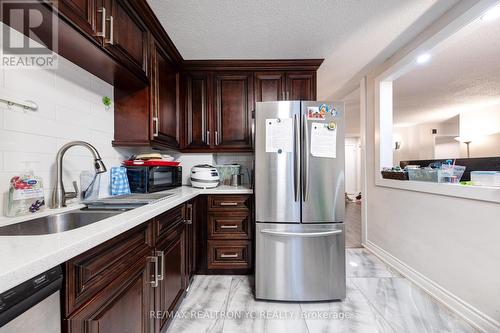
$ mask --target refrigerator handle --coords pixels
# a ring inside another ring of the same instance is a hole
[[[264,234],[268,234],[278,236],[286,236],[307,237],[317,237],[334,235],[343,233],[341,229],[329,231],[319,232],[308,232],[304,233],[300,232],[288,232],[264,229],[260,231],[260,232]]]
[[[307,119],[306,114],[303,114],[303,131],[302,129],[303,137],[303,158],[302,156],[303,164],[303,175],[302,180],[303,178],[302,191],[302,198],[304,202],[308,200],[309,176],[309,138]]]
[[[294,196],[296,202],[300,200],[300,144],[300,138],[299,123],[298,116],[294,114]]]

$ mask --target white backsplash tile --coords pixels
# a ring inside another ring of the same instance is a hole
[[[240,171],[243,175],[242,180],[243,185],[249,185],[251,182],[251,176],[253,168],[254,157],[254,153],[219,153],[214,156],[216,166],[217,165],[228,164],[240,164]]]
[[[214,158],[213,154],[180,154],[176,156],[176,160],[181,162],[182,170],[182,183],[185,185],[190,185],[190,172],[192,167],[199,164],[205,164],[214,165]]]
[[[24,173],[24,161],[34,161],[33,168],[36,175],[43,178],[47,202],[55,177],[55,159],[58,149],[64,144],[73,140],[82,140],[93,144],[99,152],[108,170],[115,166],[119,166],[122,160],[131,154],[130,150],[112,148],[112,143],[114,128],[114,104],[107,110],[102,104],[102,96],[109,96],[113,101],[113,86],[103,81],[65,59],[60,58],[59,67],[53,70],[28,69],[0,69],[0,89],[3,93],[16,98],[35,101],[39,106],[38,112],[24,111],[17,107],[8,108],[0,102],[0,214],[4,213],[5,194],[8,190],[11,177]],[[85,170],[93,170],[92,157],[86,148],[74,147],[69,150],[64,159],[64,169],[63,180],[68,191],[72,190],[71,182],[75,180],[79,183],[80,173]],[[109,191],[109,171],[101,177],[101,195],[107,195]]]
[[[9,151],[30,153],[34,152],[47,153],[53,153],[57,148],[57,139],[53,137],[37,135],[11,131],[0,129],[0,151]]]
[[[17,172],[26,170],[28,168],[33,168],[33,170],[42,171],[50,171],[54,160],[54,155],[47,153],[36,153],[32,152],[28,154],[24,152],[7,151],[3,153],[4,155],[4,159],[3,170],[7,172]]]

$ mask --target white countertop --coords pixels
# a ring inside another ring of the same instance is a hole
[[[211,189],[198,189],[188,186],[184,186],[164,192],[175,194],[158,202],[143,206],[74,230],[54,234],[31,236],[0,236],[0,293],[5,291],[37,275],[80,254],[164,212],[201,194],[252,194],[254,190],[244,187],[222,186]],[[83,205],[76,205],[65,209],[47,210],[39,214],[18,218],[0,218],[0,226],[48,215],[63,211],[79,209]]]

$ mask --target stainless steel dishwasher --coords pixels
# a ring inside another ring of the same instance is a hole
[[[62,284],[63,277],[61,267],[57,266],[15,287],[0,294],[0,333],[21,333],[26,332],[49,333],[61,333],[61,320],[60,291]]]

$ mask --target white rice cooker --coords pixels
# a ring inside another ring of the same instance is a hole
[[[190,177],[192,187],[203,188],[213,188],[218,186],[220,178],[218,172],[216,168],[212,166],[207,164],[197,165],[192,167]]]

